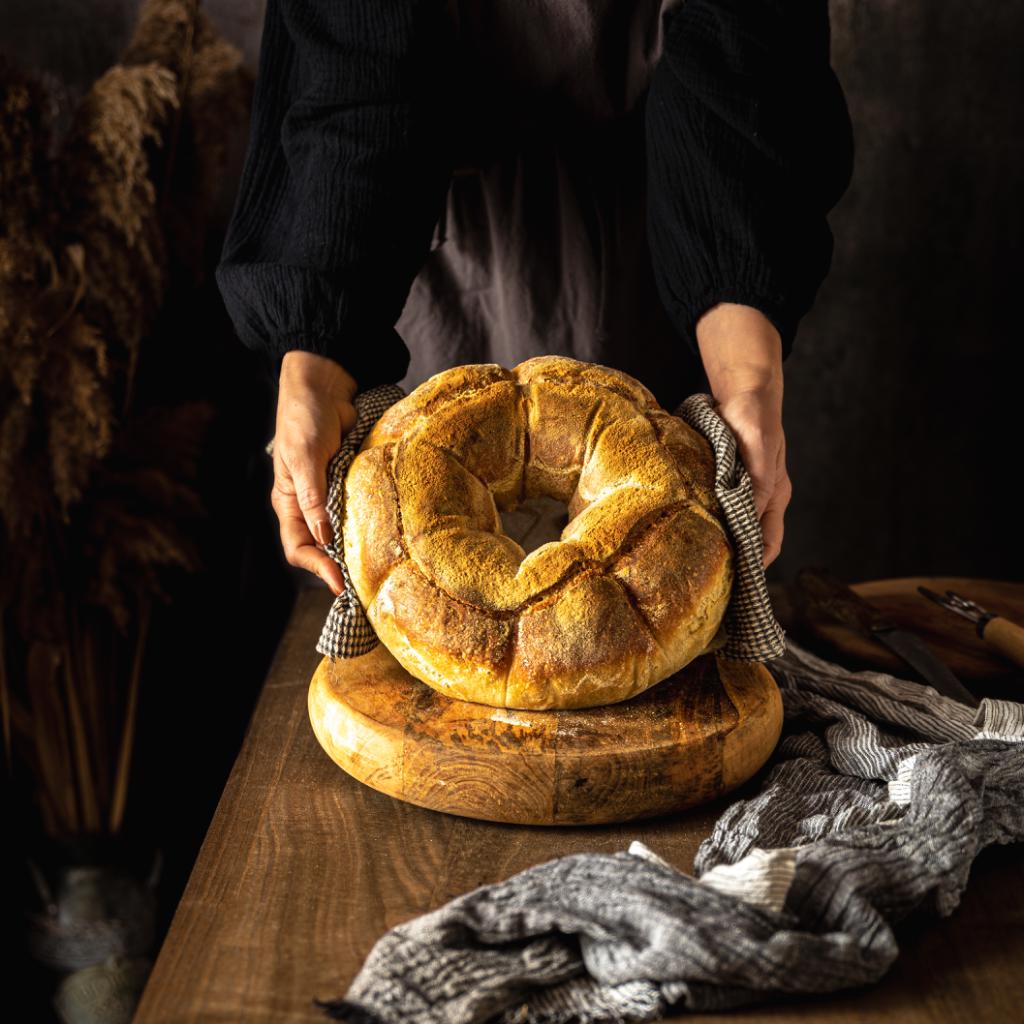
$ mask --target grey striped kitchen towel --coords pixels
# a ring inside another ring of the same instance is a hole
[[[800,648],[789,638],[785,655],[768,663],[783,695],[785,731],[759,795],[731,804],[699,849],[693,876],[679,870],[637,840],[620,853],[577,853],[539,864],[496,884],[481,886],[424,915],[400,924],[379,938],[344,997],[318,1004],[333,1019],[365,1024],[620,1024],[657,1020],[670,1012],[716,1011],[799,993],[824,993],[876,982],[899,954],[892,925],[915,910],[950,915],[959,903],[974,857],[987,846],[1024,840],[1024,704],[986,699],[974,710],[943,696],[930,687],[874,672],[851,673]]]
[[[709,440],[716,460],[715,490],[733,543],[735,578],[724,622],[725,641],[719,653],[736,660],[760,662],[780,656],[785,649],[784,633],[773,612],[767,592],[763,561],[763,536],[756,511],[751,480],[738,455],[735,435],[715,411],[713,397],[707,394],[693,394],[674,413]],[[315,650],[334,659],[356,657],[371,651],[379,641],[352,586],[344,560],[342,539],[343,484],[348,467],[376,420],[405,393],[398,385],[382,385],[355,396],[357,421],[328,465],[328,513],[336,543],[323,548],[340,566],[345,587],[332,605]],[[273,439],[266,446],[267,453],[273,455]]]

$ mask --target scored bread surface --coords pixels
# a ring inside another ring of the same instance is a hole
[[[355,589],[379,638],[411,674],[449,696],[499,707],[535,709],[588,707],[626,700],[671,675],[709,647],[720,626],[731,592],[734,559],[713,491],[714,463],[709,443],[686,423],[662,410],[648,388],[620,371],[563,357],[543,355],[508,370],[494,364],[470,364],[437,374],[387,410],[367,437],[345,476],[343,534],[346,563]],[[559,539],[528,553],[502,530],[499,512],[542,493],[567,502],[570,519]]]

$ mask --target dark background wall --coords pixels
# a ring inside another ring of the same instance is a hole
[[[1024,547],[1015,538],[1007,493],[1015,484],[1023,333],[1015,317],[1021,267],[1024,71],[1018,48],[1024,29],[1024,2],[935,4],[919,0],[832,0],[833,63],[846,92],[855,128],[856,163],[852,185],[830,217],[836,238],[833,268],[801,330],[787,368],[785,415],[790,469],[795,488],[781,557],[771,570],[773,578],[788,578],[805,562],[826,562],[848,578],[937,573],[1024,577]],[[26,62],[86,80],[113,59],[128,31],[135,0],[5,0],[0,22],[2,45]],[[209,0],[206,7],[255,68],[262,22],[262,0]],[[226,183],[226,214],[234,180]],[[246,126],[239,125],[240,160]]]
[[[1022,579],[1024,555],[1009,494],[1015,490],[1021,432],[1022,328],[1019,320],[1024,156],[1024,69],[1016,42],[1024,31],[1024,4],[937,4],[912,0],[832,3],[833,64],[844,86],[855,130],[856,165],[851,187],[830,216],[837,242],[832,271],[801,331],[787,368],[785,422],[795,491],[778,568],[787,578],[808,560],[824,560],[852,579],[936,573]]]

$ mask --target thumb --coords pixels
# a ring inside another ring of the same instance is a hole
[[[341,439],[355,426],[358,418],[358,414],[354,404],[348,400],[340,404],[338,411],[340,421]]]

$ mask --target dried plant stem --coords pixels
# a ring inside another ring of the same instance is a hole
[[[43,827],[47,835],[53,836],[61,833],[60,815],[56,809],[53,798],[50,793],[44,786],[39,789],[39,799],[38,803],[42,819]]]
[[[137,716],[138,694],[142,661],[149,629],[150,613],[150,598],[141,595],[136,644],[129,683],[129,688],[109,821],[109,832],[114,835],[119,834],[123,821]]]
[[[56,652],[47,643],[36,641],[31,645],[26,666],[31,704],[34,746],[45,791],[49,794],[60,822],[59,831],[68,834],[75,834],[79,829],[79,815],[73,778],[70,773],[70,747],[64,706],[54,685],[58,659]]]
[[[91,628],[79,631],[82,653],[80,678],[83,709],[87,719],[87,729],[91,738],[92,762],[95,774],[95,787],[101,807],[101,818],[109,805],[111,776],[110,765],[112,753],[109,742],[107,726],[107,693],[117,685],[114,666],[101,660],[104,652],[100,634],[101,623],[94,615]],[[101,675],[106,681],[106,686],[100,684]]]
[[[81,824],[85,831],[92,833],[98,832],[100,828],[100,817],[98,800],[90,761],[88,740],[76,684],[73,675],[70,651],[65,651],[63,656],[65,685],[78,796],[81,810]],[[72,642],[81,642],[76,630],[71,635]]]
[[[8,779],[13,778],[13,760],[10,692],[6,668],[7,664],[7,653],[4,626],[3,609],[0,609],[0,715],[2,715],[2,729],[6,769]]]

